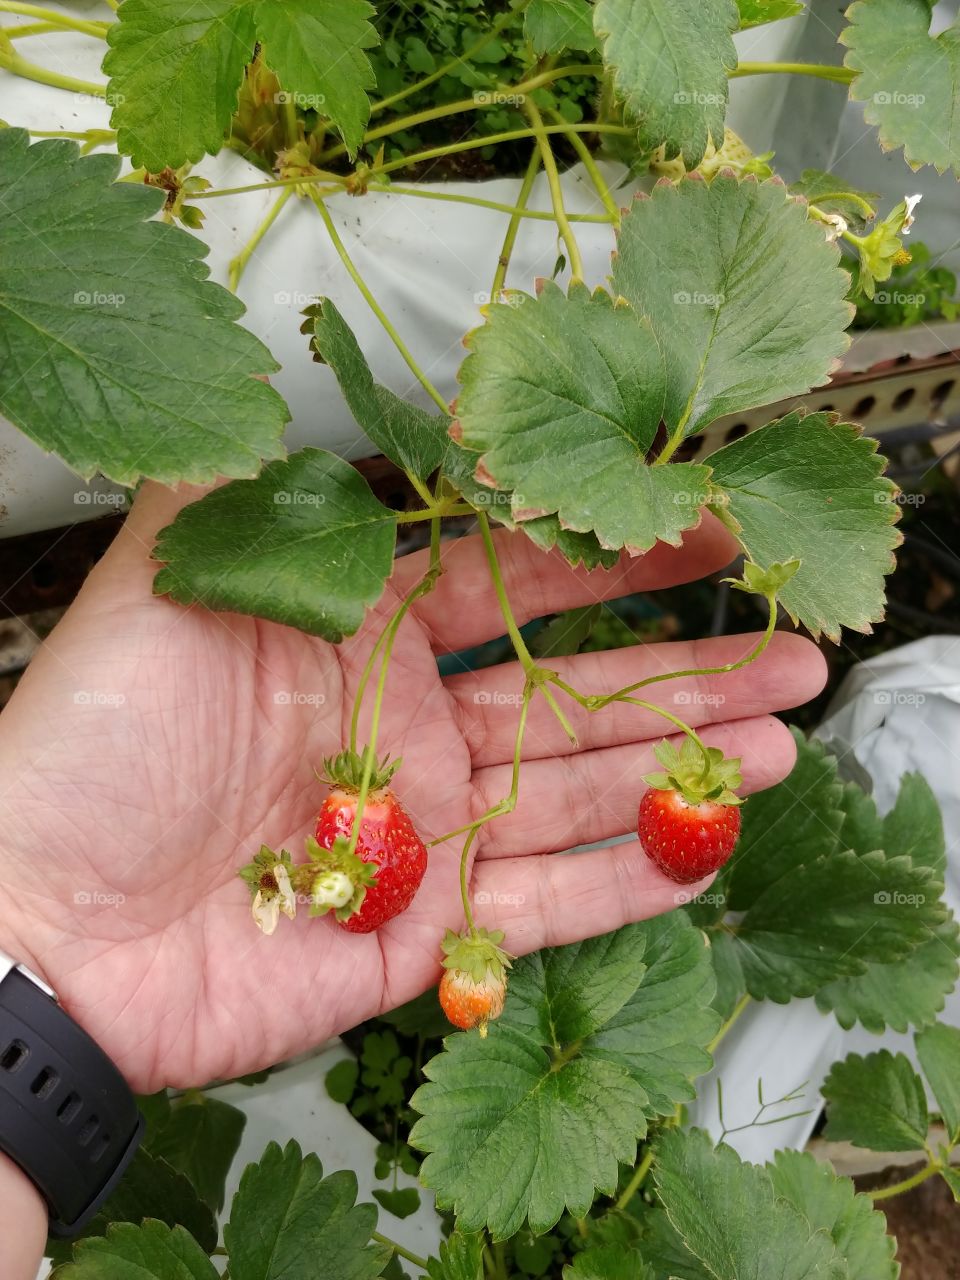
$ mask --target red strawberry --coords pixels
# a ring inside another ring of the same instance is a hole
[[[503,933],[479,929],[460,936],[448,930],[441,945],[445,953],[444,970],[439,989],[441,1007],[451,1023],[462,1030],[478,1029],[482,1038],[486,1036],[488,1022],[499,1017],[503,1010],[507,985],[506,970],[510,965],[510,957],[499,945],[503,940]]]
[[[412,902],[427,868],[427,850],[399,801],[387,785],[399,763],[375,767],[363,812],[355,855],[347,852],[357,810],[357,801],[363,770],[362,756],[345,752],[325,763],[327,780],[334,784],[318,815],[315,841],[307,841],[312,862],[310,872],[314,915],[334,910],[339,925],[352,933],[372,932],[405,910]]]
[[[667,772],[649,775],[644,779],[651,785],[641,799],[638,815],[638,835],[645,852],[664,874],[681,884],[699,880],[722,867],[733,853],[741,828],[740,801],[732,789],[740,785],[739,760],[726,760],[717,748],[706,748],[705,754],[692,739],[686,739],[679,753],[669,742],[662,742],[654,753]]]

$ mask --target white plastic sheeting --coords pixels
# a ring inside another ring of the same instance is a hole
[[[960,637],[931,637],[889,652],[854,669],[845,680],[817,734],[849,765],[853,759],[872,776],[874,797],[882,813],[893,806],[902,774],[913,770],[925,774],[943,810],[947,847],[946,901],[960,914]],[[821,1015],[812,999],[781,1006],[767,1002],[750,1005],[718,1050],[714,1073],[699,1083],[700,1099],[693,1109],[694,1120],[720,1137],[715,1078],[722,1082],[724,1123],[728,1129],[751,1122],[757,1111],[757,1082],[762,1079],[765,1099],[772,1101],[806,1081],[800,1100],[766,1112],[765,1119],[811,1108],[809,1115],[767,1127],[750,1128],[726,1138],[746,1159],[763,1162],[782,1147],[803,1147],[814,1128],[820,1108],[819,1087],[834,1062],[852,1052],[868,1053],[884,1046],[913,1058],[912,1033],[875,1035],[859,1027],[844,1033],[833,1015]],[[940,1017],[960,1026],[960,990],[952,992]]]

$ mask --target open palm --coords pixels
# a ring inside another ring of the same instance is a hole
[[[151,594],[153,537],[185,499],[148,485],[119,537],[34,662],[0,720],[0,874],[8,890],[0,911],[0,946],[39,970],[140,1091],[202,1083],[269,1065],[416,995],[438,980],[441,932],[461,926],[457,839],[432,848],[425,880],[410,910],[372,935],[348,935],[329,918],[285,920],[272,938],[258,933],[237,870],[264,842],[299,857],[325,790],[314,772],[346,739],[357,679],[385,620],[427,567],[420,553],[398,561],[390,589],[357,637],[337,647],[279,625],[177,605]],[[470,877],[478,923],[502,928],[513,953],[577,940],[674,907],[678,889],[647,861],[635,840],[568,857],[550,856],[579,843],[600,842],[628,833],[663,720],[618,703],[593,716],[563,699],[580,741],[573,747],[541,698],[530,711],[519,805],[481,832]],[[478,538],[445,545],[443,578],[401,625],[393,656],[378,748],[404,757],[394,787],[426,841],[469,822],[507,793],[522,675],[516,663],[440,680],[435,656],[490,639],[504,631]],[[708,741],[744,758],[745,790],[771,785],[792,767],[792,741],[770,712],[809,699],[821,686],[823,663],[812,644],[781,633],[760,660],[745,672],[654,687],[662,704],[681,708]],[[727,563],[734,546],[717,523],[709,521],[676,550],[662,546],[609,572],[577,573],[515,534],[497,538],[505,577],[519,619],[696,578]],[[587,692],[608,692],[654,672],[735,661],[750,648],[749,636],[640,647],[553,661],[571,683]]]

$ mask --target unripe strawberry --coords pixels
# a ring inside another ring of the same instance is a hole
[[[481,1036],[486,1037],[488,1022],[499,1017],[503,1011],[507,984],[506,970],[510,967],[510,957],[499,945],[503,940],[504,934],[479,929],[460,936],[448,930],[441,945],[445,953],[444,970],[439,989],[441,1007],[451,1023],[462,1030],[478,1029]]]

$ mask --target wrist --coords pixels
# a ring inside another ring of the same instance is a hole
[[[48,1211],[44,1200],[32,1182],[14,1162],[0,1151],[0,1271],[7,1280],[34,1280],[43,1255],[47,1234]]]

